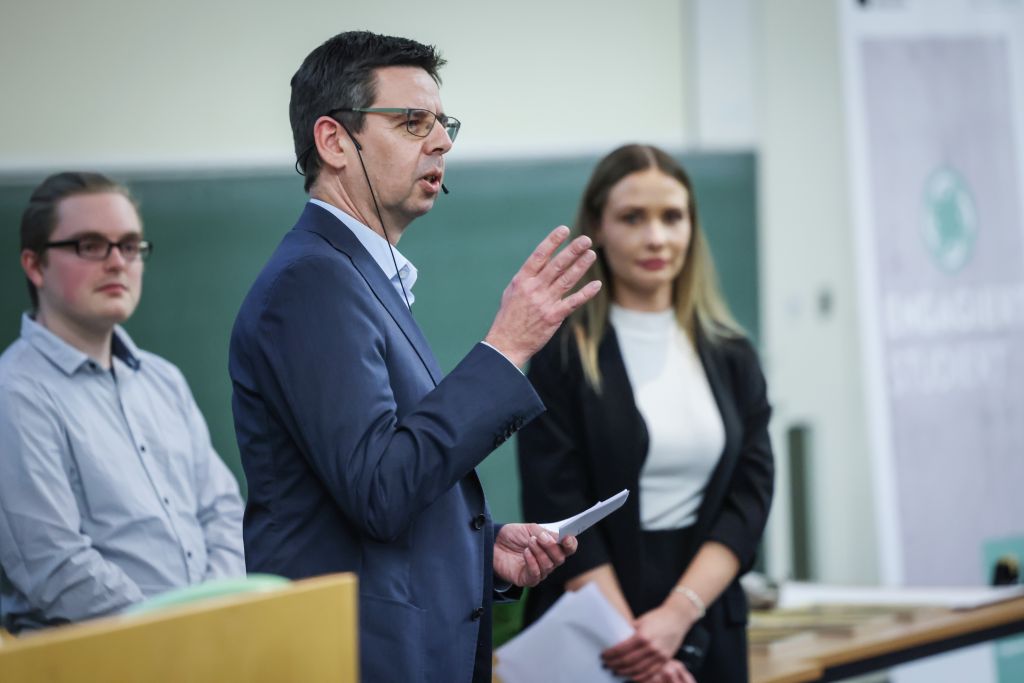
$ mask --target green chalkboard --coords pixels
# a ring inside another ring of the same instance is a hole
[[[176,363],[184,373],[209,424],[214,445],[233,471],[242,479],[231,415],[227,355],[229,334],[238,306],[263,263],[299,214],[305,199],[300,179],[291,173],[201,173],[158,176],[151,173],[120,176],[139,198],[147,236],[156,244],[153,256],[147,264],[142,304],[126,327],[139,345]],[[412,225],[398,247],[419,269],[414,312],[444,369],[450,369],[487,331],[505,285],[534,246],[555,225],[572,222],[578,199],[596,158],[535,161],[451,163],[445,182],[452,194],[441,197],[432,212]],[[751,153],[682,155],[681,159],[693,176],[703,223],[716,259],[725,293],[738,318],[756,340],[758,333],[756,210],[756,163]],[[0,254],[5,254],[0,272],[0,345],[6,345],[18,335],[19,315],[29,305],[18,261],[18,225],[28,194],[40,178],[0,178]],[[519,519],[518,488],[511,445],[506,444],[483,463],[480,471],[495,518],[507,521]]]

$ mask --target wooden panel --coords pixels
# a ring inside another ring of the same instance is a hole
[[[226,597],[168,609],[164,612],[134,617],[111,617],[6,640],[0,648],[0,680],[75,683],[286,682],[307,682],[358,683],[357,629],[357,584],[354,575],[342,574],[301,581],[275,592]]]

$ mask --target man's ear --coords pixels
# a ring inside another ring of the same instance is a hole
[[[41,254],[29,249],[25,249],[21,251],[20,259],[21,265],[28,279],[37,289],[42,287],[43,281],[42,267],[43,265],[43,258]]]
[[[315,145],[322,165],[337,171],[343,170],[346,166],[351,154],[354,154],[354,148],[351,140],[340,123],[336,120],[327,116],[322,116],[315,122],[313,132]]]

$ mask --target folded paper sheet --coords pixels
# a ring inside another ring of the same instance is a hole
[[[556,535],[559,541],[569,536],[576,536],[622,506],[628,497],[629,493],[628,489],[624,489],[617,494],[605,501],[600,501],[590,508],[571,517],[557,522],[543,523],[539,526]]]
[[[574,683],[581,681],[592,683],[616,683],[623,680],[602,667],[599,653],[633,635],[633,628],[607,601],[595,584],[591,583],[580,590],[564,594],[542,618],[497,650],[497,666],[495,670],[502,683],[536,683],[540,681]]]

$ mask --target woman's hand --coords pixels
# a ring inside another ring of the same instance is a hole
[[[685,616],[673,605],[666,603],[640,616],[633,624],[636,631],[633,636],[604,651],[602,655],[603,662],[615,673],[638,681],[678,680],[678,678],[657,678],[678,651],[693,621]]]

